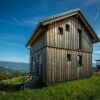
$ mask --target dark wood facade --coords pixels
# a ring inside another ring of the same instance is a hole
[[[92,53],[93,49],[92,48],[92,44],[95,38],[93,38],[90,32],[92,30],[89,30],[79,17],[76,14],[69,17],[60,19],[56,21],[53,21],[53,22],[50,20],[49,24],[46,24],[48,22],[44,22],[45,25],[40,29],[37,29],[37,33],[41,33],[34,39],[30,45],[30,71],[32,72],[33,76],[35,75],[41,77],[38,79],[41,79],[44,83],[48,85],[53,84],[60,82],[77,79],[86,77],[91,76],[92,72],[92,68],[91,70],[92,64]],[[59,34],[58,29],[60,26],[62,29],[62,34]],[[81,35],[79,35],[79,31],[77,30],[81,30]],[[67,31],[66,29],[66,24],[68,29]],[[81,64],[80,66],[78,65]],[[80,47],[81,45],[81,49]]]

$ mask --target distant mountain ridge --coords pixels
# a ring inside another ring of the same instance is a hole
[[[29,71],[29,64],[28,63],[14,62],[4,61],[0,61],[0,67],[1,65],[0,69],[1,67],[0,72],[2,68],[3,67],[10,70],[14,70],[18,71],[25,72]]]
[[[0,66],[0,72],[7,72],[5,73],[10,72],[14,72],[14,70],[7,68]]]

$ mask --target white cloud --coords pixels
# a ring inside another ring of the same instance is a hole
[[[1,43],[0,41],[1,48],[3,44],[4,45],[6,46],[7,44],[7,46],[19,48],[19,47],[24,48],[26,47],[23,45],[18,44],[20,43],[6,41],[2,41]]]
[[[8,20],[0,19],[0,23],[1,22],[9,24],[13,24],[11,25],[16,24],[12,21]]]
[[[94,25],[97,36],[100,38],[100,25],[98,24],[96,24]]]
[[[8,24],[17,25],[23,26],[23,25],[27,26],[31,26],[36,25],[39,21],[39,20],[43,18],[44,17],[29,17],[31,18],[21,19],[14,18],[10,20],[8,20],[0,19],[0,23],[1,22]]]
[[[85,5],[88,6],[95,4],[100,3],[100,0],[87,0],[89,1],[86,0]]]
[[[14,40],[25,42],[26,36],[25,38],[24,34],[14,33],[0,33],[0,40],[5,41],[11,40],[16,41]]]
[[[98,36],[100,40],[100,32],[98,35]]]
[[[38,21],[42,18],[40,17],[36,17],[32,18],[24,19],[19,20],[15,18],[14,19],[13,21],[18,25],[24,25],[33,26],[33,25],[38,23]]]
[[[22,34],[20,34],[14,33],[16,34],[12,33],[0,33],[0,41],[1,39],[0,43],[1,47],[3,45],[7,45],[13,47],[24,47],[26,41],[26,37]]]
[[[92,52],[95,53],[100,54],[100,50],[97,50],[95,51]]]
[[[98,32],[97,30],[97,35],[100,39],[100,30]]]
[[[98,11],[94,19],[95,22],[98,18],[99,18],[100,14]]]

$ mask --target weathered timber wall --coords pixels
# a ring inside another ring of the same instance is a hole
[[[54,83],[66,81],[80,78],[83,78],[91,75],[91,69],[92,59],[91,61],[92,57],[92,54],[90,53],[82,52],[67,50],[63,49],[55,48],[48,47],[47,50],[47,67],[48,65],[47,70],[47,78],[48,84],[52,84]],[[78,67],[77,62],[77,55],[82,55],[82,67]],[[66,56],[67,58],[67,54],[71,54],[71,61],[67,61]]]
[[[68,19],[69,18],[65,19],[64,19],[50,24],[49,29],[47,33],[47,46],[57,47],[60,48],[64,48],[73,50],[77,50],[79,45],[78,44],[79,40],[78,42],[79,39],[78,38],[78,33],[77,29],[82,29],[82,51],[85,51],[92,52],[92,45],[91,40],[88,34],[88,33],[81,23],[77,20],[72,18]],[[58,27],[63,27],[63,35],[60,35],[57,33]],[[70,28],[69,32],[67,31],[65,31],[65,25],[68,24],[69,24]]]
[[[30,47],[30,52],[33,53],[38,51],[44,48],[47,44],[47,36],[46,32],[45,32],[41,33],[41,35],[35,40],[37,41],[34,41]]]
[[[32,59],[36,62],[35,67],[36,68],[40,67],[39,66],[39,60],[38,55],[42,55],[42,79],[44,83],[49,84],[54,84],[54,83],[66,81],[81,78],[83,78],[91,75],[92,57],[92,43],[90,38],[88,34],[88,32],[85,27],[84,28],[81,22],[73,18],[68,18],[50,24],[47,30],[42,33],[32,44],[30,47],[30,59],[31,59],[32,56],[34,58]],[[78,49],[79,45],[78,33],[77,29],[82,29],[82,49],[79,51]],[[77,55],[82,55],[82,67],[77,67]],[[58,27],[63,27],[63,35],[59,35],[57,29],[58,31]],[[69,24],[70,28],[69,32],[67,31],[65,31],[65,25],[68,24]],[[66,56],[67,58],[67,54],[71,54],[71,61],[67,61]],[[31,60],[30,61],[30,63],[32,63]],[[32,66],[33,65],[29,66],[32,67]]]

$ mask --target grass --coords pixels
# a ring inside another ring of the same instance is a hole
[[[0,100],[100,100],[100,77],[96,76],[92,76],[92,77],[84,79],[71,81],[69,82],[60,83],[53,86],[38,88],[29,89],[21,90],[15,91],[17,92],[3,91],[1,89],[0,94]],[[11,85],[15,85],[15,83],[11,83],[12,84]],[[10,85],[10,83],[9,84],[7,85]],[[16,84],[18,85],[17,82]]]
[[[5,80],[11,79],[14,78],[22,76],[27,73],[18,72],[20,71],[10,72],[2,72],[0,69],[0,81]]]

